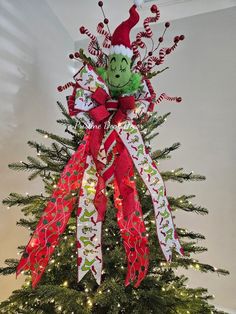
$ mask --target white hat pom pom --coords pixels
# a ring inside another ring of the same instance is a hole
[[[144,0],[134,0],[134,4],[138,7],[140,7],[144,2]]]

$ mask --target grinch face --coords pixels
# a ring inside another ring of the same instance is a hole
[[[122,92],[122,89],[126,87],[130,82],[132,74],[131,69],[131,60],[129,57],[119,54],[113,54],[109,56],[109,60],[107,74],[107,80],[110,90],[116,92]]]

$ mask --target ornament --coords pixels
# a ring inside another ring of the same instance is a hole
[[[149,261],[148,237],[144,222],[141,205],[139,201],[134,176],[135,167],[151,196],[155,217],[156,227],[159,244],[167,261],[171,262],[173,249],[183,256],[183,251],[176,232],[169,205],[163,180],[145,145],[138,126],[135,119],[148,118],[148,113],[153,112],[154,106],[164,100],[180,102],[181,97],[170,97],[163,92],[158,98],[148,78],[152,73],[152,69],[157,65],[163,64],[167,55],[173,52],[184,36],[175,36],[173,46],[160,49],[158,55],[155,54],[163,40],[164,34],[171,24],[166,22],[164,32],[157,40],[158,44],[143,56],[142,52],[147,50],[145,41],[150,38],[154,44],[153,34],[150,24],[159,21],[160,13],[156,5],[151,6],[151,12],[155,16],[148,17],[143,21],[144,30],[138,33],[134,42],[130,42],[130,33],[139,20],[137,9],[143,1],[135,0],[129,12],[129,18],[118,26],[111,37],[108,25],[109,20],[105,16],[102,0],[97,3],[101,7],[108,30],[104,30],[104,24],[100,22],[97,27],[97,32],[105,38],[102,44],[103,48],[110,49],[108,54],[101,48],[97,38],[84,25],[80,29],[81,33],[87,35],[90,39],[88,50],[94,59],[85,58],[82,51],[69,55],[70,59],[83,60],[84,64],[74,77],[74,81],[58,87],[60,92],[72,87],[74,92],[67,98],[70,116],[76,116],[87,128],[82,142],[65,167],[32,237],[25,249],[17,268],[17,274],[25,270],[31,270],[33,288],[37,285],[65,229],[72,212],[77,204],[77,227],[78,277],[79,281],[91,270],[98,284],[101,284],[102,262],[102,226],[105,216],[107,203],[106,186],[111,185],[114,189],[114,204],[117,210],[117,221],[127,257],[127,275],[125,281],[126,286],[133,282],[137,288],[147,274]]]

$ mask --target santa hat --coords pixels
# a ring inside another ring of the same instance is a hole
[[[139,15],[137,11],[137,7],[141,6],[143,2],[143,0],[134,0],[134,4],[129,11],[130,15],[130,17],[125,21],[120,24],[116,29],[113,34],[111,42],[111,47],[110,54],[121,54],[127,56],[131,58],[133,54],[130,39],[130,32],[133,27],[139,22]]]

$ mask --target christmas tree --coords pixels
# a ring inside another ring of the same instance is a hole
[[[73,95],[68,98],[69,113],[63,104],[58,103],[63,117],[57,122],[65,128],[66,136],[62,137],[43,130],[37,130],[47,141],[52,140],[46,145],[29,140],[28,145],[36,150],[37,157],[28,157],[27,161],[11,164],[10,169],[30,172],[29,181],[39,177],[44,181],[45,193],[38,195],[21,195],[13,192],[3,202],[7,207],[20,206],[25,217],[19,220],[18,225],[30,229],[32,238],[27,246],[17,247],[22,255],[20,262],[14,259],[6,260],[7,267],[0,269],[2,276],[22,272],[26,277],[24,285],[0,305],[0,313],[134,313],[187,314],[222,313],[209,303],[212,298],[204,288],[191,289],[187,285],[187,277],[176,275],[175,270],[179,268],[192,268],[202,272],[210,272],[226,275],[227,271],[199,262],[193,255],[207,250],[197,242],[204,239],[204,235],[171,225],[172,221],[169,217],[169,207],[174,215],[177,210],[203,215],[207,214],[207,209],[192,203],[194,195],[168,196],[168,200],[163,196],[164,205],[158,204],[157,212],[152,209],[155,200],[150,192],[150,185],[159,187],[156,193],[161,195],[161,177],[165,181],[183,182],[188,181],[205,180],[204,176],[186,172],[181,168],[170,171],[162,171],[160,177],[156,166],[163,160],[170,158],[172,152],[179,148],[180,144],[176,143],[163,149],[151,151],[151,141],[158,136],[159,128],[166,120],[170,113],[161,116],[153,111],[154,104],[159,103],[164,99],[181,102],[180,97],[169,97],[164,93],[157,98],[149,80],[164,71],[153,72],[154,66],[163,64],[165,57],[174,51],[178,43],[184,39],[183,35],[175,37],[173,46],[160,49],[158,57],[153,56],[163,42],[163,37],[170,24],[166,22],[164,31],[157,44],[142,57],[139,51],[146,48],[143,38],[149,39],[153,36],[149,24],[159,20],[159,9],[152,5],[151,12],[156,16],[145,19],[144,24],[145,32],[139,32],[132,46],[129,41],[129,32],[139,19],[136,9],[137,1],[130,11],[130,18],[121,24],[111,36],[102,23],[98,24],[98,33],[105,36],[103,47],[112,49],[109,57],[102,51],[96,38],[85,27],[81,27],[81,33],[88,35],[91,40],[89,51],[94,58],[87,57],[83,50],[69,56],[73,59],[83,61],[85,66],[75,75],[75,83],[71,82],[58,89],[62,91],[69,87],[73,87]],[[83,157],[87,150],[92,151],[97,144],[97,136],[102,135],[113,141],[106,151],[109,168],[103,168],[100,176],[99,159],[93,162],[88,154]],[[100,106],[90,108],[92,100],[98,103],[104,95],[104,90],[110,93],[112,98],[120,99],[121,95],[125,95],[125,103],[129,102],[128,111],[122,108],[122,99],[114,112],[114,101],[105,108]],[[134,173],[127,150],[134,161],[142,155],[143,168],[137,166]],[[145,151],[140,150],[139,137],[133,139],[132,135],[135,130],[136,125],[145,144]],[[101,245],[96,249],[93,241],[99,241],[100,234],[98,226],[102,228],[102,236],[103,266],[101,262]],[[90,199],[94,200],[94,208],[98,209],[98,215],[86,211],[91,205]],[[132,108],[130,104],[130,95],[134,95],[138,103],[137,108]],[[127,119],[136,123],[123,129],[125,136],[122,138],[122,128]],[[49,217],[53,209],[57,219],[53,228]],[[150,153],[154,166],[146,162],[148,168],[145,168],[145,160]],[[81,89],[84,76],[91,89]],[[97,184],[98,177],[107,184],[101,188]],[[118,126],[119,137],[111,129],[111,125]],[[94,232],[98,237],[83,237],[90,232]],[[95,256],[98,261],[90,263],[90,256]],[[164,233],[169,224],[171,235]],[[107,127],[103,123],[107,118],[111,119]],[[153,174],[158,178],[155,183],[151,181]],[[42,250],[37,240],[44,241]],[[165,243],[160,240],[164,237],[170,236]],[[100,0],[99,5],[104,13],[103,4]],[[127,77],[130,83],[124,88]],[[137,156],[131,154],[132,150],[137,151]],[[85,168],[88,161],[93,166]],[[45,239],[49,233],[52,240]],[[166,248],[169,244],[170,239],[170,252]],[[87,104],[90,110],[84,110]],[[108,24],[106,17],[103,23]],[[92,89],[94,81],[96,89]],[[108,173],[112,167],[112,175]],[[42,232],[45,236],[37,236]],[[128,167],[129,173],[124,172]],[[146,172],[145,179],[142,172]]]

